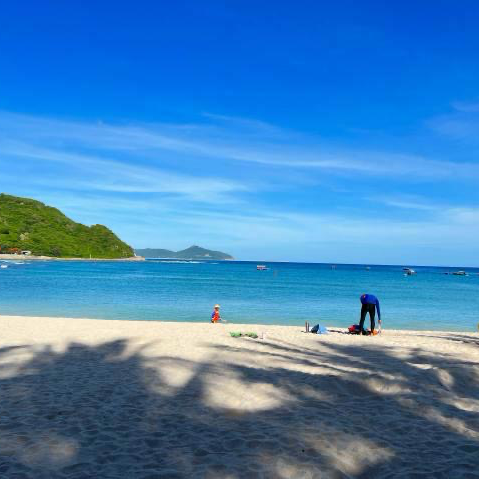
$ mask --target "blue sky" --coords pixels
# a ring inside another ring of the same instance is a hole
[[[0,15],[0,191],[31,197],[57,207],[79,222],[106,224],[133,246],[179,249],[195,244],[229,252],[239,259],[408,264],[479,265],[479,34],[479,3],[474,1],[324,2],[180,1],[170,2],[6,1]]]

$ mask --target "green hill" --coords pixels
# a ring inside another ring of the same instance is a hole
[[[90,227],[77,223],[68,218],[57,209],[31,199],[17,197],[5,194],[0,194],[0,241],[1,253],[6,253],[15,248],[21,250],[30,250],[32,254],[59,257],[96,258],[113,259],[124,258],[134,256],[134,252],[130,246],[120,240],[113,232],[103,225],[94,225]]]
[[[177,252],[164,249],[154,249],[150,248],[144,249],[136,249],[135,253],[146,258],[161,258],[184,259],[195,259],[228,260],[235,259],[228,254],[222,252],[209,250],[196,246],[192,246],[188,248]]]

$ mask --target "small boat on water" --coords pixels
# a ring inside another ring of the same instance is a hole
[[[458,271],[451,273],[454,275],[463,276],[467,276],[467,273],[466,272],[461,270],[462,271]]]
[[[8,265],[4,264],[1,264],[0,267],[1,269],[5,269],[8,268]]]
[[[267,266],[265,265],[257,265],[257,270],[261,271],[268,270]]]
[[[408,275],[414,275],[418,273],[413,269],[409,268],[403,268],[403,271],[405,271],[405,274]]]

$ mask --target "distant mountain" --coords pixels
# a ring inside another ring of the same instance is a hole
[[[200,259],[223,260],[230,260],[235,259],[230,255],[222,252],[209,250],[198,246],[192,246],[184,250],[176,252],[164,249],[154,249],[150,248],[144,249],[135,249],[135,253],[146,258],[158,258],[181,259],[191,259],[196,260]]]
[[[82,224],[74,222],[57,209],[46,205],[38,201],[4,194],[0,194],[0,253],[10,253],[23,250],[31,251],[33,255],[41,255],[55,257],[88,258],[117,259],[131,257],[135,254],[131,247],[119,239],[113,232],[103,225],[86,226]]]

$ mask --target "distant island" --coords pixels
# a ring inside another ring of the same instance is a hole
[[[208,259],[211,260],[231,260],[235,259],[231,255],[218,251],[209,250],[198,246],[192,246],[187,249],[175,252],[170,250],[149,248],[143,249],[135,249],[135,253],[140,256],[147,258],[183,259],[188,260]]]
[[[67,217],[59,210],[32,199],[18,197],[1,193],[0,198],[0,254],[24,254],[29,255],[62,258],[126,259],[134,256],[134,251],[130,246],[122,241],[109,229],[102,225],[87,226],[75,222]]]

